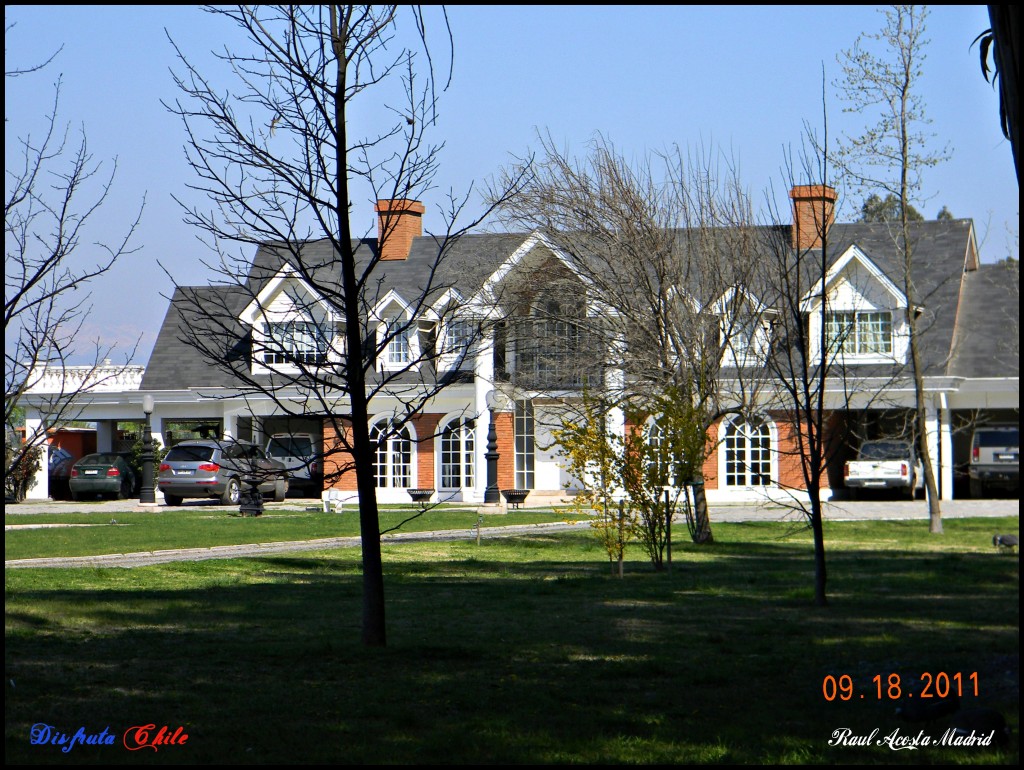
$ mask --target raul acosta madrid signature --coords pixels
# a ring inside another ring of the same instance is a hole
[[[914,750],[924,747],[951,746],[958,747],[991,746],[995,735],[995,729],[986,734],[972,730],[968,735],[949,727],[938,739],[928,735],[921,731],[916,734],[901,734],[899,727],[884,735],[878,727],[867,734],[856,735],[852,729],[844,727],[834,730],[831,738],[828,742],[828,746],[887,746],[894,751],[909,749]]]
[[[108,725],[98,732],[88,732],[85,727],[80,727],[73,733],[67,732],[47,723],[35,723],[30,730],[30,744],[35,745],[50,745],[59,747],[62,752],[68,753],[78,745],[95,746],[115,745],[117,736]],[[149,748],[155,751],[162,747],[184,745],[189,737],[182,726],[173,729],[166,725],[158,728],[155,723],[129,727],[123,734],[121,740],[125,749],[132,751]]]

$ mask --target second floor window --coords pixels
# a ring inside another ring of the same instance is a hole
[[[387,358],[387,363],[389,367],[400,366],[408,364],[412,361],[412,352],[410,342],[410,329],[396,329],[388,341],[386,354]]]
[[[888,312],[862,312],[846,311],[844,312],[831,312],[826,315],[826,337],[830,353],[841,353],[845,355],[890,355],[893,350],[892,327],[892,314]]]
[[[264,324],[265,341],[263,353],[264,364],[321,365],[327,362],[329,346],[328,336],[322,327],[313,322],[291,321]]]
[[[461,360],[467,353],[470,345],[474,342],[477,332],[476,324],[472,320],[466,319],[455,319],[446,325],[441,353]]]

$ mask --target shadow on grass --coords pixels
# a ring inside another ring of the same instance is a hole
[[[50,570],[47,585],[35,569],[6,576],[6,755],[8,763],[451,763],[828,763],[1015,762],[1017,742],[1004,752],[958,749],[894,752],[884,747],[828,747],[834,729],[943,733],[940,725],[900,725],[887,692],[879,699],[872,678],[897,673],[905,683],[927,672],[978,672],[980,695],[965,700],[1004,709],[1016,729],[1018,717],[1018,561],[990,553],[844,549],[829,555],[831,607],[811,607],[811,569],[806,544],[781,541],[677,547],[672,574],[655,573],[638,557],[623,580],[613,579],[592,540],[580,535],[387,548],[388,648],[360,647],[361,579],[356,555],[336,552],[304,557],[279,556],[122,570]],[[29,728],[40,721],[72,734],[79,727],[118,734],[115,746],[77,746],[71,750],[28,744]],[[188,742],[140,754],[124,750],[120,736],[131,725],[184,726]],[[821,684],[828,675],[850,674],[857,690],[850,701],[826,701]]]

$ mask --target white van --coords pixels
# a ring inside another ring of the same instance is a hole
[[[284,464],[288,470],[291,487],[301,487],[306,495],[319,496],[323,486],[322,461],[316,439],[312,434],[302,433],[279,433],[271,436],[267,444],[266,452],[269,457]]]

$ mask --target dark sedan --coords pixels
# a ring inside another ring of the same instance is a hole
[[[135,490],[135,475],[123,456],[116,453],[98,453],[87,455],[76,462],[71,470],[69,483],[72,500],[79,500],[92,495],[106,496],[122,499],[130,498]]]

